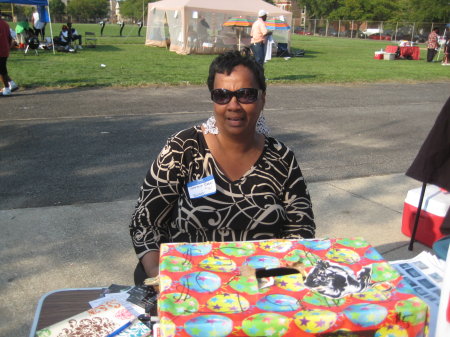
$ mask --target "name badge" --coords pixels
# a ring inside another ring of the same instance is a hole
[[[204,178],[194,181],[188,183],[187,186],[188,192],[191,199],[193,199],[203,197],[214,194],[216,191],[216,186],[213,175],[211,175]]]

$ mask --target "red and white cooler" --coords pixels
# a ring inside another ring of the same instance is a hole
[[[422,204],[421,211],[415,238],[418,241],[430,247],[431,247],[434,242],[443,237],[450,234],[450,228],[445,229],[441,226],[450,206],[450,193],[434,185],[429,184],[426,188]],[[413,229],[421,192],[422,188],[420,187],[408,191],[404,204],[402,223],[402,233],[410,237],[412,236]]]

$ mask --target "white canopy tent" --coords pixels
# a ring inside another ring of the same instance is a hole
[[[232,27],[224,27],[223,24],[232,17],[240,16],[253,21],[257,19],[257,14],[260,9],[268,11],[268,18],[278,18],[291,25],[292,13],[279,8],[261,0],[163,0],[148,4],[148,11],[146,41],[146,45],[153,46],[166,47],[180,54],[213,54],[222,52],[228,49],[236,49],[238,44],[238,36],[241,36],[241,45],[250,46],[250,28]],[[290,30],[278,31],[273,32],[274,41],[290,44]]]

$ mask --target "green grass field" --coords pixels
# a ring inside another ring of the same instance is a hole
[[[40,50],[38,56],[31,52],[26,55],[20,50],[13,51],[8,61],[8,67],[11,77],[24,88],[41,87],[131,86],[164,85],[197,85],[205,83],[209,64],[215,55],[179,55],[164,48],[148,47],[144,45],[145,27],[141,30],[141,37],[137,37],[138,27],[134,25],[125,26],[122,37],[119,36],[119,25],[106,25],[102,36],[100,36],[100,26],[95,24],[74,24],[78,31],[84,35],[85,30],[95,32],[98,40],[96,48],[86,48],[76,53],[65,53]],[[300,83],[304,84],[325,83],[353,83],[394,81],[399,82],[450,81],[450,67],[442,67],[439,62],[425,63],[426,49],[425,45],[421,45],[421,61],[404,60],[388,61],[373,59],[374,52],[388,45],[391,41],[382,41],[340,38],[330,38],[293,35],[291,43],[293,49],[305,49],[305,57],[294,57],[288,60],[281,58],[274,58],[264,66],[269,83]],[[54,24],[53,29],[56,36],[59,32],[62,24]],[[51,34],[47,25],[47,37]]]

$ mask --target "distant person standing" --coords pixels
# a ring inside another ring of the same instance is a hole
[[[207,41],[208,37],[208,31],[207,31],[210,27],[206,20],[203,16],[200,16],[199,21],[197,25],[198,39],[199,37],[200,42],[204,42]]]
[[[427,44],[427,62],[432,62],[437,52],[438,47],[439,49],[438,36],[439,32],[439,28],[434,28],[432,32],[429,34]]]
[[[38,8],[35,8],[32,15],[32,22],[34,31],[36,36],[39,38],[40,34],[42,38],[43,40],[43,31],[45,23],[40,19],[40,15],[37,9]]]
[[[266,37],[272,34],[272,32],[268,31],[266,27],[265,22],[267,18],[268,13],[264,10],[259,10],[258,15],[258,19],[253,23],[251,31],[251,47],[256,60],[259,64],[263,65],[265,58],[265,45]]]
[[[2,82],[4,87],[0,93],[0,96],[6,96],[11,95],[11,92],[16,90],[19,88],[14,81],[9,77],[7,69],[7,60],[9,56],[10,49],[13,44],[13,40],[10,32],[10,28],[7,22],[2,19],[0,10],[0,78]]]
[[[449,66],[450,64],[450,31],[448,32],[447,32],[445,36],[444,49],[444,58],[442,64],[442,65],[447,66]]]

